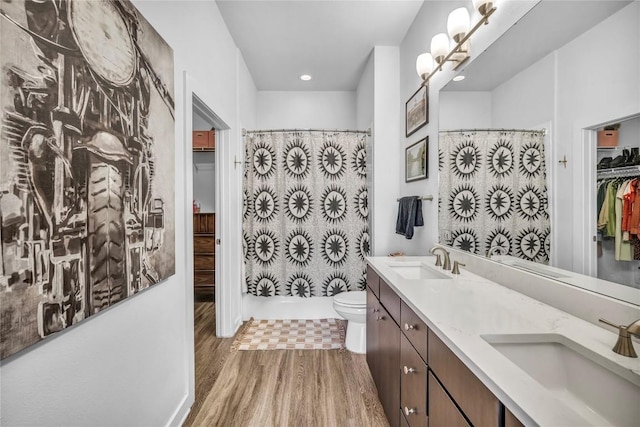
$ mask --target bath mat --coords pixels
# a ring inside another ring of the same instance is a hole
[[[343,349],[345,338],[345,321],[338,319],[294,320],[257,320],[251,319],[244,327],[237,337],[232,346],[232,350],[318,350]]]

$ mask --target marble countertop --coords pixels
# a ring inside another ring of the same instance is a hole
[[[435,257],[368,257],[368,263],[402,298],[422,319],[433,332],[446,344],[504,405],[526,425],[553,426],[574,426],[588,424],[582,416],[558,400],[546,389],[484,340],[481,336],[504,334],[559,334],[586,348],[622,369],[632,371],[640,378],[640,360],[617,355],[611,350],[617,339],[616,334],[461,268],[461,275],[455,275],[436,267],[432,267],[450,278],[444,279],[412,280],[405,279],[392,268],[391,264],[410,261],[434,265]]]

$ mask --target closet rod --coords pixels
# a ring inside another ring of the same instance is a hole
[[[622,167],[602,170],[597,170],[597,179],[607,178],[628,177],[636,176],[640,176],[640,166],[630,166],[626,167]]]
[[[544,129],[533,130],[529,129],[506,129],[500,128],[492,129],[488,128],[486,129],[462,129],[446,130],[442,130],[438,133],[445,133],[468,132],[490,132],[494,131],[513,132],[524,132],[537,133],[542,132],[545,136],[548,130]]]
[[[371,130],[370,128],[366,130],[348,130],[316,129],[283,129],[261,130],[250,130],[242,129],[242,135],[245,136],[251,133],[262,133],[295,132],[336,132],[359,133],[363,133],[368,135],[366,136],[371,136]]]

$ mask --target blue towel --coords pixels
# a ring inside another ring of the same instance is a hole
[[[396,233],[403,235],[408,239],[412,239],[414,232],[414,227],[424,225],[422,210],[422,199],[416,196],[402,197],[399,202],[398,212],[396,224]]]

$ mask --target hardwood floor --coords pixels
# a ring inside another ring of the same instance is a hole
[[[214,320],[215,316],[214,303],[198,302],[195,307],[196,401],[184,426],[297,426],[316,426],[320,427],[339,426],[388,426],[364,357],[345,350],[310,350],[232,351],[233,338],[222,339],[215,337]]]

